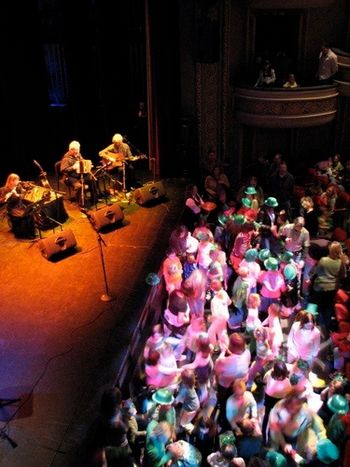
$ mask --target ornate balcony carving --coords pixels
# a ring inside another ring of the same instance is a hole
[[[237,121],[246,125],[255,127],[276,128],[293,128],[318,126],[331,122],[335,117],[337,109],[337,101],[338,93],[336,84],[331,86],[301,87],[296,89],[274,88],[269,89],[263,88],[239,87],[235,88],[234,93],[234,111]]]

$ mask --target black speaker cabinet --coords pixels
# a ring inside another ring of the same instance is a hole
[[[150,183],[146,184],[140,188],[139,188],[134,191],[134,195],[136,202],[140,205],[144,205],[151,202],[156,200],[161,199],[166,195],[166,192],[162,181],[156,181],[158,182]]]
[[[44,258],[49,259],[54,256],[60,253],[63,253],[74,248],[77,244],[76,239],[72,230],[66,230],[42,239],[38,241],[37,245],[41,253]]]
[[[100,231],[103,228],[111,226],[118,223],[124,219],[124,215],[122,210],[118,204],[112,204],[114,205],[104,207],[96,211],[90,210],[88,214],[94,227],[96,231]]]

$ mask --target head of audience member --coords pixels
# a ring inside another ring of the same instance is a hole
[[[278,172],[281,177],[285,176],[287,174],[288,170],[287,163],[285,161],[281,161],[281,163],[280,163]]]
[[[310,212],[313,208],[314,207],[314,203],[311,197],[310,196],[306,196],[301,198],[300,203],[302,207],[306,212]]]
[[[307,330],[313,330],[316,324],[316,320],[314,315],[310,313],[306,312],[307,313],[302,314],[300,320],[300,328]]]
[[[285,362],[282,360],[278,359],[274,362],[272,370],[271,375],[272,378],[278,380],[283,380],[288,377],[289,373],[288,369]]]
[[[300,232],[304,226],[305,222],[304,218],[301,216],[299,216],[294,219],[294,220],[293,230]]]
[[[243,354],[246,348],[246,343],[244,337],[239,333],[232,333],[229,339],[229,350],[232,354],[236,354],[238,355]]]
[[[255,293],[251,293],[248,297],[247,302],[247,306],[248,308],[252,308],[259,309],[261,302],[261,298],[259,294]]]

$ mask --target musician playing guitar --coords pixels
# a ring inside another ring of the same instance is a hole
[[[145,157],[146,156],[133,156],[130,147],[127,143],[123,141],[123,137],[120,133],[115,133],[112,139],[112,143],[104,149],[99,152],[99,156],[101,157],[104,164],[112,163],[108,165],[108,171],[114,173],[117,178],[117,184],[116,189],[119,190],[123,187],[123,164],[125,164],[124,168],[127,172],[127,182],[129,186],[132,182],[133,176],[132,172],[133,168],[130,162],[132,162]]]

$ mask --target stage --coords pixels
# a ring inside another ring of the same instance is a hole
[[[184,202],[184,181],[165,180],[166,197],[153,204],[116,203],[123,208],[124,219],[121,225],[110,226],[110,231],[101,235],[104,241],[103,251],[108,289],[115,300],[105,303],[100,297],[106,292],[97,233],[77,206],[64,199],[64,206],[69,216],[63,225],[63,231],[72,230],[78,245],[62,257],[46,259],[40,253],[37,241],[15,239],[4,216],[0,219],[1,269],[1,298],[0,302],[1,324],[1,374],[0,399],[21,398],[20,402],[0,408],[0,429],[19,445],[14,450],[6,438],[1,440],[0,465],[8,467],[66,467],[80,465],[78,461],[80,445],[90,424],[95,417],[101,392],[112,384],[134,328],[151,288],[144,280],[149,272],[157,272],[164,255],[170,233],[181,216]],[[58,234],[60,229],[42,231],[43,238]],[[98,207],[104,209],[106,202],[100,202]]]

